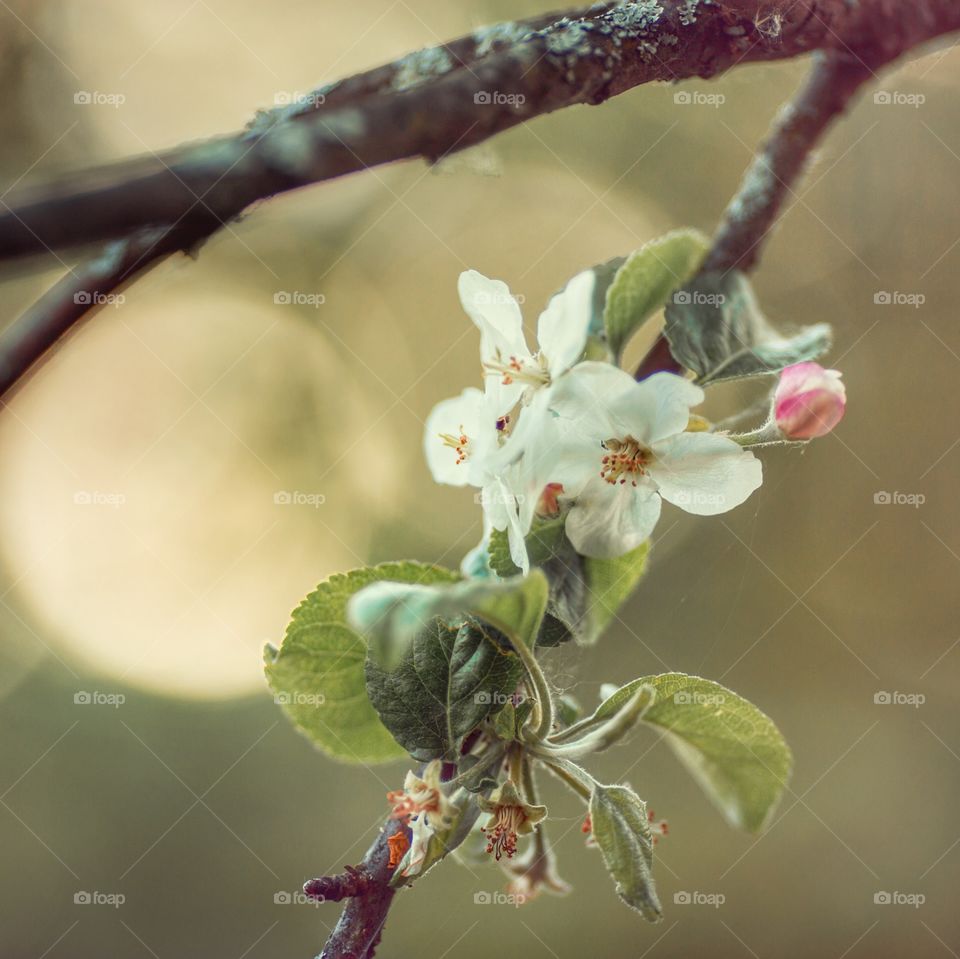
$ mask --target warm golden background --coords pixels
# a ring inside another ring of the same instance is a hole
[[[569,275],[678,225],[711,230],[769,120],[805,70],[797,65],[750,66],[719,82],[643,88],[604,106],[543,118],[440,170],[411,162],[275,200],[215,237],[197,258],[159,267],[77,334],[0,414],[0,850],[0,940],[6,957],[307,957],[317,953],[338,909],[274,904],[274,894],[360,858],[405,767],[340,768],[313,751],[280,714],[260,679],[260,646],[282,635],[289,609],[321,578],[344,567],[405,555],[454,565],[479,534],[471,493],[434,487],[420,456],[420,427],[431,405],[476,377],[476,334],[457,306],[456,275],[468,266],[507,280],[532,317]],[[770,247],[757,282],[768,312],[783,325],[830,320],[838,332],[832,363],[845,371],[850,413],[835,435],[801,452],[769,452],[763,490],[738,512],[712,520],[666,512],[649,578],[596,652],[553,655],[554,677],[591,704],[601,683],[674,668],[719,680],[756,702],[777,720],[796,752],[796,775],[771,830],[758,841],[730,831],[662,745],[645,732],[597,764],[603,777],[625,776],[672,826],[657,867],[666,920],[651,928],[620,904],[595,852],[583,850],[575,804],[552,793],[564,877],[577,886],[572,899],[544,899],[522,909],[474,904],[474,892],[502,889],[500,873],[442,868],[395,904],[382,956],[669,957],[943,957],[960,951],[959,876],[960,681],[958,355],[960,125],[956,108],[960,53],[945,45],[881,80],[876,89],[926,97],[919,107],[875,104],[871,90],[824,147]],[[384,0],[323,4],[283,0],[88,0],[78,3],[7,0],[0,15],[2,187],[240,127],[256,107],[486,23],[543,9],[535,4]],[[0,294],[5,324],[55,279],[61,268],[48,261],[4,273]],[[673,904],[679,890],[723,894],[721,909]],[[874,704],[878,690],[923,694],[922,708]],[[921,508],[874,504],[878,490],[923,494]],[[675,90],[724,94],[721,107],[674,104]],[[322,507],[274,505],[279,490],[323,494]],[[320,308],[274,305],[279,290],[323,295]],[[78,891],[123,894],[122,908],[73,904]],[[879,291],[923,295],[921,308],[874,305]],[[880,891],[925,895],[921,908],[873,903]],[[73,104],[76,91],[124,95],[121,106]],[[125,695],[121,707],[74,704],[77,692]]]

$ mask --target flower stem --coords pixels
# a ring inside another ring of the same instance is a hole
[[[546,758],[540,757],[545,766],[556,776],[585,800],[589,802],[594,788],[598,785],[597,781],[584,770],[574,763],[562,758]]]
[[[536,658],[533,651],[524,643],[520,640],[515,639],[512,644],[526,671],[530,687],[536,698],[536,708],[533,716],[538,720],[536,728],[527,740],[531,742],[541,742],[549,736],[552,730],[554,721],[554,710],[552,696],[549,686]]]

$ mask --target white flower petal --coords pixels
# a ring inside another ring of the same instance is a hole
[[[592,312],[592,302],[595,280],[593,271],[587,270],[573,277],[562,291],[554,295],[538,320],[538,343],[541,352],[547,359],[551,376],[556,378],[569,369],[581,358],[585,349]]]
[[[411,840],[409,858],[407,865],[404,870],[403,875],[409,877],[418,875],[421,870],[428,851],[430,841],[435,831],[429,823],[426,814],[422,813],[409,822],[411,833]]]
[[[522,317],[520,308],[506,284],[497,280],[491,280],[473,269],[460,274],[458,289],[462,306],[481,332],[481,357],[485,362],[496,359],[498,355],[506,359],[512,356],[527,357],[529,353],[522,330]]]
[[[586,486],[568,515],[566,523],[566,534],[579,553],[596,558],[615,558],[637,547],[651,535],[659,518],[662,502],[651,485],[642,485],[636,488],[629,485],[611,485],[598,478]]]
[[[599,473],[602,450],[598,439],[575,428],[575,424],[556,415],[550,407],[551,387],[538,392],[532,404],[521,412],[517,427],[502,452],[521,451],[523,455],[512,469],[514,480],[528,497],[521,505],[521,516],[525,509],[532,516],[539,495],[548,483],[561,483],[567,495],[575,495],[592,475]]]
[[[762,483],[762,464],[752,453],[726,437],[705,433],[682,433],[654,446],[655,458],[648,470],[664,499],[688,512],[699,515],[713,515],[725,512],[743,503]]]
[[[483,413],[485,408],[484,395],[477,388],[468,388],[457,397],[441,401],[433,409],[427,419],[424,432],[424,453],[432,475],[437,482],[449,485],[460,486],[471,484],[476,465],[475,457],[482,449]],[[443,440],[444,435],[460,438],[461,434],[467,436],[466,459],[457,464],[458,451]]]
[[[502,477],[496,477],[483,488],[481,497],[484,515],[484,529],[507,530],[511,559],[525,574],[529,572],[529,561],[525,543],[525,536],[529,529],[529,523],[525,529],[520,519],[518,499],[524,494],[514,491]]]
[[[623,370],[603,362],[587,361],[577,365],[549,388],[547,405],[563,422],[568,431],[582,436],[591,442],[609,438],[615,428],[609,412],[609,407],[638,386],[632,377]]]
[[[634,385],[633,389],[616,398],[611,404],[611,415],[620,425],[622,431],[643,443],[650,444],[684,431],[688,425],[690,408],[704,401],[703,390],[678,375],[662,372],[653,375]]]

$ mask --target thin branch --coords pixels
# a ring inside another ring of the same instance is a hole
[[[726,209],[702,268],[703,272],[737,269],[747,272],[754,267],[786,200],[794,194],[794,187],[806,170],[813,152],[832,123],[840,117],[862,85],[874,77],[874,70],[858,57],[839,52],[818,55],[807,80],[794,99],[782,108],[763,147],[756,155],[746,173],[738,191]]]
[[[876,77],[876,71],[905,52],[900,44],[888,42],[881,47],[871,44],[864,48],[862,55],[847,47],[818,53],[808,77],[794,98],[781,109],[764,144],[754,157],[736,193],[726,208],[700,272],[725,272],[736,269],[748,272],[755,267],[787,201],[795,194],[795,187],[807,169],[814,151],[832,124],[841,117],[863,86]],[[660,371],[680,372],[681,368],[672,355],[665,337],[660,334],[634,374],[638,380]]]
[[[109,244],[100,255],[70,271],[0,335],[0,397],[5,396],[16,384],[26,371],[38,363],[59,340],[75,326],[104,307],[119,302],[120,292],[146,267],[183,248],[184,240],[177,232],[163,228],[141,230],[128,239]]]
[[[389,884],[392,873],[388,841],[393,834],[407,827],[400,820],[389,818],[358,866],[348,868],[345,874],[309,880],[304,886],[306,896],[338,902],[345,898],[348,902],[319,959],[371,959],[396,891]]]

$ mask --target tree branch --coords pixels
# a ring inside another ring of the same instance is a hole
[[[919,42],[960,27],[960,7],[952,0],[727,0],[629,0],[625,3],[579,10],[543,26],[544,18],[490,28],[446,45],[431,48],[317,91],[308,107],[259,118],[240,134],[79,174],[15,199],[0,216],[0,260],[118,238],[144,226],[177,225],[202,238],[260,199],[374,166],[419,156],[433,161],[533,118],[573,104],[597,104],[647,81],[713,76],[737,64],[790,58],[814,49],[855,49],[866,61],[890,59]]]
[[[5,396],[17,383],[26,371],[48,356],[48,351],[75,326],[107,305],[116,304],[121,292],[142,270],[184,247],[185,240],[177,231],[160,227],[138,231],[130,238],[107,245],[100,255],[72,269],[0,335],[0,397]]]
[[[406,828],[403,822],[392,817],[387,819],[383,828],[357,867],[348,867],[344,875],[309,880],[304,886],[304,892],[308,897],[332,901],[349,900],[319,959],[371,959],[381,934],[395,891],[389,884],[393,871],[389,864],[390,856],[388,841],[392,835]]]
[[[894,0],[886,0],[874,6],[861,2],[850,22],[849,40],[835,34],[830,47],[817,53],[809,76],[794,98],[781,109],[765,142],[752,161],[735,195],[727,206],[700,271],[704,273],[735,270],[752,271],[794,187],[808,167],[812,154],[833,122],[841,116],[864,85],[876,77],[878,72],[916,45],[932,38],[939,29],[960,30],[960,4],[916,2],[906,15],[903,6]],[[638,380],[660,371],[681,372],[681,368],[672,355],[663,334],[654,343],[634,374]]]
[[[767,140],[750,165],[736,194],[726,209],[702,268],[703,272],[737,269],[747,272],[754,267],[786,200],[794,194],[794,187],[805,171],[814,150],[831,124],[841,115],[861,86],[875,75],[873,70],[858,58],[845,53],[832,52],[819,55],[807,80],[794,99],[782,109]]]
[[[291,106],[258,115],[245,131],[204,144],[179,148],[161,157],[134,160],[83,173],[17,197],[0,212],[0,261],[114,239],[122,242],[55,287],[8,331],[0,350],[0,397],[6,392],[58,338],[97,304],[95,294],[106,295],[172,252],[194,248],[257,200],[372,166],[418,156],[433,161],[535,117],[574,104],[597,104],[644,82],[713,76],[741,63],[786,59],[817,49],[845,55],[871,72],[921,43],[960,28],[960,5],[951,0],[716,0],[629,0],[500,24],[324,87]],[[760,246],[778,212],[783,196],[757,197],[758,176],[753,176],[740,196],[755,206],[731,207],[717,240],[716,256],[746,255]],[[797,170],[788,169],[791,154],[779,158],[787,184],[802,170],[804,154]],[[158,244],[143,237],[164,237]]]

